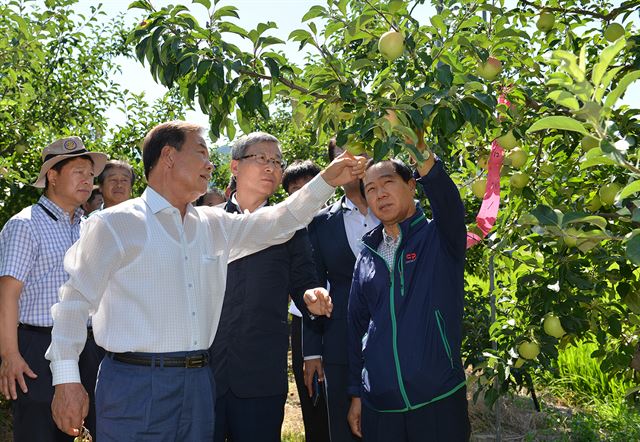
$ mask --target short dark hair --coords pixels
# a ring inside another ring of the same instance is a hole
[[[304,178],[312,178],[319,174],[321,170],[319,166],[309,160],[296,160],[286,168],[283,174],[282,181],[282,185],[286,192],[289,193],[289,187],[292,183]]]
[[[202,133],[203,127],[199,125],[179,120],[175,120],[158,125],[149,131],[144,140],[142,150],[145,177],[148,179],[150,171],[157,164],[163,148],[168,145],[173,147],[177,150],[181,150],[183,144],[188,133]]]
[[[409,182],[413,177],[413,173],[410,167],[400,160],[396,158],[385,159],[377,163],[372,160],[374,159],[369,159],[365,168],[365,171],[372,167],[372,166],[376,164],[389,163],[393,164],[394,172],[400,176],[404,182]]]
[[[222,200],[226,201],[226,197],[224,194],[220,189],[216,188],[211,188],[204,194],[199,197],[196,201],[194,205],[196,206],[200,206],[204,205],[204,200],[206,196],[211,195],[215,195],[221,198],[222,198]]]
[[[98,175],[97,179],[98,185],[102,185],[104,181],[107,171],[111,169],[119,168],[127,170],[131,176],[131,187],[134,184],[137,177],[132,166],[126,162],[121,160],[108,160],[102,172]]]
[[[335,159],[336,155],[335,150],[338,146],[337,145],[336,138],[331,138],[328,143],[327,150],[329,162],[331,162]]]
[[[94,162],[91,156],[87,155],[82,155],[76,156],[66,158],[57,163],[52,166],[49,170],[54,170],[59,173],[65,165],[76,159],[86,159],[90,161],[93,167]],[[48,189],[49,185],[47,174],[45,174],[45,185],[44,190],[46,191]]]
[[[376,163],[373,159],[369,159],[365,167],[365,171],[369,169],[376,164],[388,163],[392,164],[395,173],[400,176],[403,181],[408,183],[413,177],[413,173],[410,167],[400,160],[396,158],[390,158],[392,159],[383,160]],[[360,181],[360,191],[362,196],[366,199],[365,195],[364,186],[364,181],[362,178]]]
[[[90,196],[87,202],[90,202],[94,200],[97,196],[101,195],[101,192],[99,188],[98,187],[94,187]]]

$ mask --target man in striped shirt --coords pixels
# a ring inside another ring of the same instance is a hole
[[[43,357],[51,341],[52,318],[49,308],[58,301],[58,289],[69,278],[63,267],[63,258],[68,248],[78,239],[82,212],[79,207],[91,196],[94,176],[100,173],[107,159],[106,154],[87,151],[79,137],[69,137],[57,141],[45,148],[42,155],[43,165],[34,187],[44,188],[44,193],[36,204],[22,210],[6,223],[0,235],[0,392],[7,399],[13,399],[14,440],[68,440],[68,436],[58,430],[52,418],[50,406],[54,391],[48,361]],[[79,361],[86,390],[92,392],[101,355],[90,333]],[[92,407],[87,422],[88,427],[93,428],[94,415]]]

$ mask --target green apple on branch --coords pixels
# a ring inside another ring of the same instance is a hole
[[[390,30],[382,35],[379,40],[378,45],[379,52],[383,55],[383,57],[389,61],[393,61],[402,55],[404,48],[404,39],[403,35],[399,32],[395,30]]]
[[[489,56],[485,62],[479,61],[476,72],[479,77],[489,81],[494,81],[502,71],[502,64],[500,60],[493,56]]]
[[[525,340],[518,347],[518,353],[521,358],[528,360],[532,360],[536,358],[540,352],[540,348],[539,344],[533,341],[529,341]]]
[[[555,21],[555,17],[553,13],[548,11],[542,11],[536,23],[536,27],[542,32],[549,32],[553,28]]]
[[[560,318],[554,314],[550,312],[545,318],[543,322],[543,328],[545,333],[558,339],[562,338],[566,333],[564,329],[561,324]]]

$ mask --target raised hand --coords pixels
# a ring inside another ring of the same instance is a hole
[[[345,151],[334,159],[321,173],[324,180],[330,185],[336,187],[346,184],[352,181],[356,178],[363,178],[365,169],[368,160],[364,157],[360,156],[354,156],[347,151]]]

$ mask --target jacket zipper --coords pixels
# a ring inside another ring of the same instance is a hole
[[[393,269],[396,264],[398,248],[394,253],[393,264],[390,266],[384,258],[375,250],[371,247],[365,244],[373,253],[383,260],[388,269],[391,283],[390,288],[390,314],[392,326],[392,339],[394,360],[397,378],[401,394],[407,410],[411,409],[411,405],[402,379],[400,364],[397,345],[397,324],[395,312],[395,281]],[[404,278],[401,273],[401,289],[404,290]],[[402,242],[402,231],[400,231],[400,236],[399,241]]]

